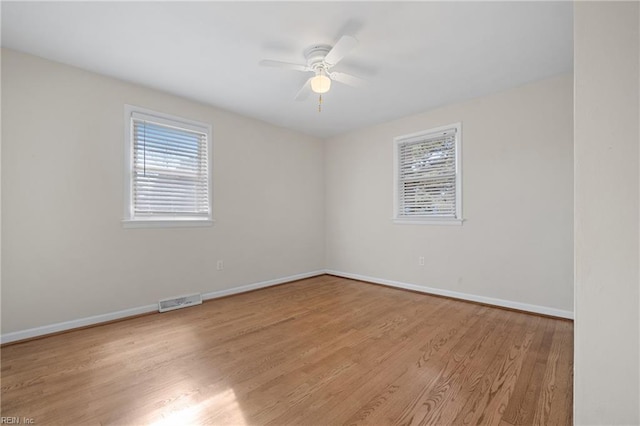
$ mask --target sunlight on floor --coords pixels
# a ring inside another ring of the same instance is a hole
[[[247,426],[233,389],[229,389],[206,400],[191,406],[162,415],[162,419],[151,424],[150,426],[198,425],[207,424],[223,424],[239,426]]]

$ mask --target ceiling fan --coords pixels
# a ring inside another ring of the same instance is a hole
[[[329,91],[332,81],[336,81],[351,86],[361,86],[365,81],[358,77],[341,72],[332,71],[332,68],[342,60],[358,43],[357,38],[347,35],[343,35],[333,47],[329,45],[319,44],[314,45],[306,49],[304,54],[307,61],[306,65],[270,60],[262,60],[259,64],[263,66],[282,68],[305,72],[312,72],[315,74],[310,77],[296,95],[295,99],[300,101],[306,99],[312,91],[321,95]]]

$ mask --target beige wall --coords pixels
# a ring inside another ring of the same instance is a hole
[[[566,74],[497,94],[445,107],[333,138],[326,142],[326,265],[329,270],[435,289],[550,308],[570,314],[573,310],[573,162],[572,75]],[[463,216],[466,222],[461,226],[408,225],[393,223],[393,138],[460,121],[462,125]],[[425,266],[418,266],[419,256],[425,256]]]
[[[155,303],[158,299],[193,292],[210,292],[320,270],[324,264],[323,147],[320,140],[163,93],[5,49],[2,54],[2,334]],[[210,228],[152,229],[123,229],[121,221],[123,214],[124,103],[131,104],[208,123],[213,125],[213,207],[216,224]],[[216,271],[216,260],[224,260],[224,270]]]
[[[574,7],[575,131],[575,282],[576,306],[575,343],[575,423],[581,425],[636,425],[640,423],[639,361],[639,235],[639,102],[639,31],[640,11],[638,2],[577,2]]]
[[[2,56],[2,117],[3,277],[2,333],[6,333],[148,305],[162,298],[190,292],[206,293],[326,269],[494,300],[550,309],[552,313],[573,315],[572,238],[572,75],[563,75],[490,96],[449,106],[323,141],[173,96],[5,49]],[[120,222],[123,210],[123,107],[125,103],[212,123],[214,144],[214,227],[183,229],[124,229]],[[392,223],[392,137],[462,121],[463,209],[464,226],[397,225]],[[219,258],[226,263],[223,272],[215,269]],[[425,267],[418,266],[418,256],[426,257]]]

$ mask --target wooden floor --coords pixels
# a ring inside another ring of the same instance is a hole
[[[323,276],[204,303],[200,306],[143,317],[13,345],[2,347],[1,415],[32,418],[35,424],[87,425],[92,424],[153,425],[218,424],[223,425],[335,425],[339,424],[530,425],[572,425],[572,390],[573,322],[525,314],[328,276]]]

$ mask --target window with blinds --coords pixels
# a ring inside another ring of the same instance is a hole
[[[207,221],[211,220],[209,153],[210,149],[210,126],[158,113],[138,110],[133,107],[128,107],[129,132],[128,155],[129,155],[128,180],[128,220],[133,221]]]
[[[461,201],[460,154],[460,123],[415,134],[395,138],[395,217],[397,221],[440,222],[461,221]]]

